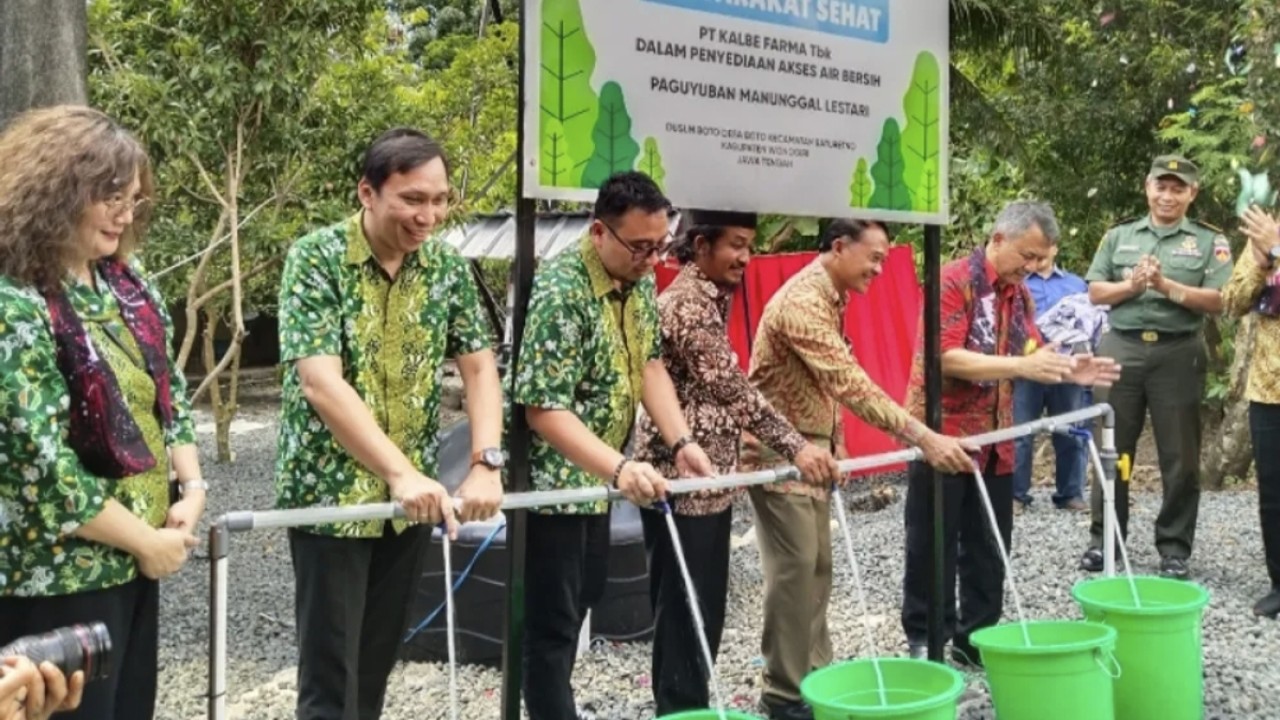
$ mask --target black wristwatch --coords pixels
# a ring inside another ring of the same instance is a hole
[[[685,446],[696,443],[694,439],[691,435],[684,435],[678,439],[671,448],[672,458],[678,455]]]
[[[471,462],[471,466],[481,464],[491,469],[498,470],[505,467],[506,459],[505,453],[500,448],[485,448],[473,454]]]

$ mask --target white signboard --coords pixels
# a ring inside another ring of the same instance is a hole
[[[830,217],[860,217],[945,225],[947,217],[948,0],[527,0],[526,36],[525,193],[534,198],[591,201],[605,177],[632,168],[651,175],[678,206]]]

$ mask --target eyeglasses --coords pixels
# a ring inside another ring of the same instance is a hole
[[[661,256],[668,252],[672,244],[672,236],[669,232],[659,239],[655,240],[646,239],[630,241],[623,239],[608,223],[600,222],[618,242],[631,253],[632,261],[640,261],[656,255]]]
[[[137,215],[149,206],[149,198],[144,197],[140,197],[133,199],[127,199],[120,195],[114,195],[102,201],[106,207],[108,212],[111,216],[116,217],[123,214],[127,211],[133,215]]]

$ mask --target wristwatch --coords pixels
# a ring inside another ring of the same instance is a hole
[[[691,444],[695,444],[695,439],[690,435],[685,435],[678,438],[671,448],[671,452],[673,457],[679,454],[683,448]]]
[[[500,448],[486,448],[473,453],[471,460],[471,467],[481,464],[491,469],[498,470],[504,468],[506,461],[506,455]]]
[[[1280,258],[1280,244],[1277,244],[1270,249],[1269,254],[1270,261],[1268,267],[1274,267]]]

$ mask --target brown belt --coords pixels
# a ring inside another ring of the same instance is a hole
[[[1195,336],[1197,332],[1159,332],[1151,330],[1122,330],[1113,328],[1112,331],[1123,337],[1149,343],[1174,342],[1172,341],[1183,340]]]

